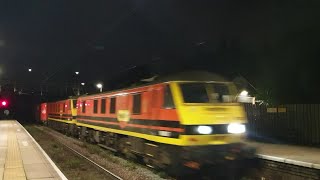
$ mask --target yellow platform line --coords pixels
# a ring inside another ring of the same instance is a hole
[[[8,142],[7,147],[7,153],[5,165],[4,170],[4,177],[3,175],[4,180],[26,180],[26,175],[24,171],[23,164],[21,157],[20,149],[18,144],[16,135],[15,128],[11,128],[13,127],[13,123],[12,122],[10,128],[9,126],[9,131],[7,141]]]

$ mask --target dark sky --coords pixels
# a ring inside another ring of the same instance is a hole
[[[258,90],[271,90],[274,96],[279,102],[302,103],[314,102],[318,104],[320,100],[318,83],[320,74],[316,62],[320,55],[319,50],[320,31],[319,24],[319,1],[297,0],[286,1],[272,0],[257,1],[251,0],[198,0],[188,1],[163,0],[159,1],[147,0],[130,0],[118,1],[114,0],[78,1],[52,0],[2,0],[0,8],[0,61],[0,79],[7,78],[15,81],[22,87],[31,87],[38,88],[40,83],[50,78],[45,82],[54,84],[72,81],[75,71],[81,71],[81,81],[92,83],[117,79],[127,73],[132,66],[147,67],[149,71],[169,72],[187,69],[201,69],[228,75],[240,74],[247,78]],[[32,73],[27,72],[28,67],[34,68]]]

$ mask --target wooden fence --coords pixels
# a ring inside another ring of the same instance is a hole
[[[291,104],[274,107],[267,106],[263,105],[259,105],[245,104],[245,109],[247,113],[248,123],[248,134],[249,138],[259,140],[271,142],[276,143],[289,143],[305,145],[312,145],[320,146],[320,104]]]

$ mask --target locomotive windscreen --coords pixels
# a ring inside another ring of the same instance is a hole
[[[226,97],[230,97],[230,93],[228,85],[224,83],[181,83],[180,85],[182,93],[184,100],[185,103],[217,103],[226,102]]]

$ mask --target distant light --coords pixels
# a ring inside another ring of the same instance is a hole
[[[84,84],[86,83],[81,83],[82,86],[86,85]]]
[[[30,72],[32,72],[32,69],[30,68],[27,70]]]
[[[101,93],[102,91],[102,87],[104,86],[100,83],[99,83],[96,85],[97,89],[98,87]]]
[[[2,101],[1,105],[2,103],[2,106],[6,106],[7,104],[7,102],[6,101]]]
[[[244,90],[240,93],[240,96],[248,96],[248,91]]]
[[[79,73],[80,72],[76,71],[75,74],[78,75]]]
[[[98,86],[96,87],[100,89],[104,86],[100,83],[95,86]]]

